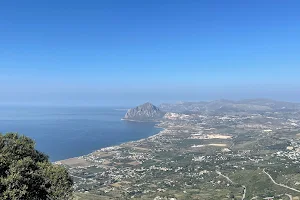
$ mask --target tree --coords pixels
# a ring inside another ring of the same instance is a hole
[[[40,152],[35,149],[35,142],[31,139],[25,136],[21,136],[15,133],[9,133],[4,135],[0,134],[0,199],[7,200],[25,200],[30,199],[30,200],[53,199],[72,199],[72,187],[73,183],[67,171],[64,167],[52,164],[46,155]]]

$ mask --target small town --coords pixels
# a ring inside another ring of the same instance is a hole
[[[300,143],[300,119],[296,118],[294,113],[283,112],[271,113],[267,112],[261,113],[225,113],[193,114],[167,112],[162,119],[155,125],[162,130],[157,134],[138,141],[129,142],[116,146],[104,148],[84,156],[61,161],[58,163],[67,167],[75,181],[74,188],[78,196],[84,195],[91,197],[95,196],[104,199],[158,199],[234,199],[238,200],[255,199],[272,199],[295,200],[300,198],[300,177],[299,173]],[[291,118],[285,117],[289,114]]]

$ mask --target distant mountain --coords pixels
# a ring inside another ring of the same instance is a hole
[[[143,104],[134,108],[128,110],[126,114],[123,119],[126,120],[146,121],[156,121],[160,120],[164,116],[165,112],[161,111],[159,108],[148,102],[148,103]]]
[[[277,111],[282,112],[296,110],[300,110],[300,104],[296,103],[276,101],[267,99],[249,99],[237,101],[233,101],[227,100],[221,99],[223,100],[218,100],[207,102],[182,102],[174,104],[161,104],[160,107],[161,110],[167,112],[171,112],[190,113],[188,112],[197,113],[227,113],[258,112],[275,112]]]
[[[208,103],[206,102],[180,102],[178,103],[171,104],[169,103],[164,103],[159,106],[159,107],[162,111],[169,112],[177,112],[181,113],[188,112],[193,112],[195,113],[204,111],[204,106]]]

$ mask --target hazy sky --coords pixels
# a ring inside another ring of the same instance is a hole
[[[23,1],[0,1],[0,103],[92,105],[132,105],[146,101],[151,101],[155,103],[184,100],[210,100],[222,98],[234,99],[247,98],[271,98],[285,100],[300,101],[300,2],[291,0],[225,0],[194,0],[151,0],[147,1],[137,0],[91,0],[79,1],[75,0]]]

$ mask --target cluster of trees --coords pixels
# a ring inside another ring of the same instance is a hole
[[[64,199],[72,199],[72,187],[73,183],[67,171],[64,167],[52,164],[49,160],[47,155],[40,152],[35,149],[35,142],[31,139],[25,136],[14,133],[9,133],[4,135],[0,133],[0,199],[7,200],[36,200],[47,199],[51,200]]]

